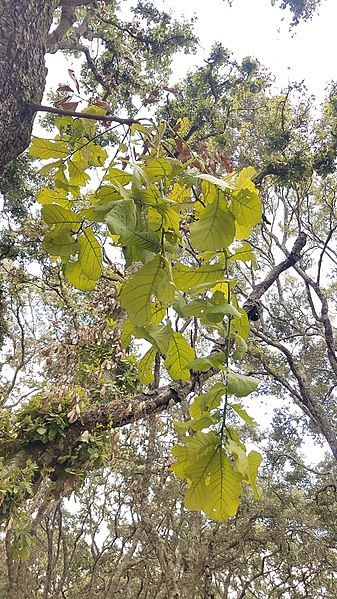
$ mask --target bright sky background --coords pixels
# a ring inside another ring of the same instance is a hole
[[[319,11],[310,22],[302,23],[289,33],[290,13],[271,6],[270,0],[233,0],[233,8],[229,7],[227,0],[186,0],[182,3],[178,0],[157,0],[157,4],[167,9],[172,9],[178,18],[182,13],[188,18],[194,14],[198,17],[197,30],[200,40],[200,48],[197,56],[187,56],[181,55],[175,60],[174,69],[177,77],[184,74],[187,68],[202,63],[214,41],[220,41],[233,52],[235,57],[240,58],[249,55],[256,57],[276,76],[278,85],[283,86],[290,80],[305,81],[307,88],[321,100],[324,95],[324,90],[328,82],[337,77],[336,46],[337,0],[322,0],[323,4]],[[58,82],[67,80],[67,67],[72,65],[59,55],[49,56],[47,62],[49,69],[49,82],[55,87]]]

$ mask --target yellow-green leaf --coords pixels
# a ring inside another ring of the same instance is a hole
[[[170,375],[173,380],[188,380],[190,377],[190,372],[187,368],[187,366],[195,357],[195,351],[188,343],[182,334],[178,332],[173,332],[168,348],[165,361],[165,365]]]
[[[209,391],[195,398],[189,409],[190,413],[193,418],[197,419],[203,416],[207,413],[216,408],[220,405],[222,398],[226,392],[226,388],[221,382],[217,382]]]
[[[147,165],[144,170],[149,179],[154,181],[166,177],[170,177],[172,171],[172,167],[170,161],[166,158],[156,158],[148,160]]]
[[[51,231],[45,235],[43,242],[43,249],[53,256],[57,256],[68,257],[72,255],[77,253],[78,249],[78,244],[76,239],[71,235],[69,231],[62,231],[58,233]]]
[[[65,275],[68,281],[78,289],[85,291],[93,290],[101,274],[102,264],[102,251],[99,243],[92,232],[90,228],[85,228],[82,233],[78,238],[79,249],[78,254],[78,258],[76,262],[68,262],[65,268]]]
[[[50,226],[54,226],[54,232],[58,233],[67,229],[69,229],[75,232],[79,229],[81,220],[79,216],[75,213],[57,204],[50,204],[48,205],[44,205],[41,210],[42,216],[46,223]]]
[[[77,152],[76,152],[73,158],[69,159],[67,163],[69,176],[69,184],[76,186],[83,187],[87,184],[91,177],[84,171],[88,168],[88,164],[86,160]]]
[[[37,200],[41,205],[50,204],[57,204],[63,207],[67,208],[71,202],[67,199],[67,195],[66,191],[62,189],[41,188],[37,195]]]
[[[161,256],[157,256],[152,260],[143,265],[141,269],[137,271],[131,280],[124,282],[119,297],[122,305],[128,313],[130,321],[135,325],[140,326],[148,324],[152,318],[151,303],[151,299],[155,292],[160,273],[162,266]]]
[[[156,348],[150,348],[145,354],[140,361],[138,365],[139,377],[140,381],[144,384],[147,385],[153,382],[154,378],[153,366],[157,350]]]
[[[198,249],[203,250],[219,251],[228,247],[234,239],[235,233],[235,219],[233,214],[228,210],[227,203],[223,193],[217,189],[216,199],[210,204],[205,207],[201,213],[200,218],[190,226],[190,236],[192,245]]]
[[[260,453],[252,449],[248,456],[248,478],[253,491],[254,495],[257,500],[261,498],[256,482],[257,477],[258,469],[262,461],[262,457]]]
[[[250,426],[253,427],[257,426],[256,422],[247,412],[240,404],[234,403],[235,404],[231,404],[231,408],[237,413],[243,421]]]
[[[219,444],[210,447],[209,451],[199,456],[193,464],[184,471],[186,475],[191,481],[190,486],[185,497],[184,502],[187,507],[192,510],[203,510],[211,519],[222,522],[235,515],[238,508],[242,491],[240,474],[234,470],[231,462],[223,449]]]
[[[227,390],[228,394],[232,394],[238,397],[243,397],[248,395],[256,390],[259,384],[258,380],[252,377],[247,376],[231,371],[227,372]]]
[[[29,153],[32,157],[40,159],[59,158],[63,158],[67,157],[69,153],[69,149],[67,144],[63,141],[59,140],[54,141],[40,138],[34,137],[31,145],[29,149]]]
[[[180,291],[189,292],[193,288],[200,285],[208,285],[210,289],[218,280],[222,280],[224,276],[224,270],[222,266],[218,264],[207,264],[197,268],[193,268],[181,263],[176,263],[173,268],[173,279],[176,286]]]
[[[238,192],[234,192],[231,208],[238,224],[244,227],[253,227],[261,221],[262,213],[262,204],[257,191],[253,191],[247,187]]]
[[[124,170],[119,169],[115,167],[110,167],[107,171],[106,175],[105,175],[104,179],[115,183],[117,182],[122,186],[126,185],[130,183],[132,178],[132,175]]]

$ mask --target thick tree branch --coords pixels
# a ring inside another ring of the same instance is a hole
[[[292,249],[287,258],[271,269],[263,281],[256,285],[253,289],[244,305],[244,307],[250,320],[255,321],[259,319],[261,307],[259,300],[279,277],[281,273],[293,266],[300,260],[301,252],[307,241],[307,237],[305,233],[301,232],[296,239]]]
[[[255,286],[249,297],[250,300],[253,301],[260,299],[278,278],[281,273],[293,266],[299,261],[301,252],[307,242],[307,238],[306,234],[302,232],[298,236],[294,244],[292,249],[287,258],[274,267],[268,274],[262,282]]]
[[[48,35],[47,43],[47,47],[51,46],[56,44],[66,36],[69,31],[76,21],[76,7],[70,4],[64,4],[63,2],[61,15],[59,23],[55,29]]]
[[[141,119],[125,118],[119,117],[115,115],[99,115],[90,113],[73,111],[64,110],[57,108],[34,103],[30,105],[35,112],[46,112],[58,115],[65,116],[69,116],[105,122],[109,124],[115,122],[119,124],[124,125],[131,126],[132,124],[139,123]]]
[[[270,374],[274,378],[280,382],[292,395],[296,402],[301,408],[305,414],[309,416],[312,421],[325,438],[335,459],[337,460],[337,441],[334,427],[331,423],[330,419],[326,415],[319,402],[314,399],[310,391],[310,385],[307,380],[305,372],[300,363],[296,361],[291,351],[277,340],[273,339],[261,331],[254,330],[254,334],[268,345],[280,351],[286,359],[291,372],[294,377],[299,389],[299,393],[293,391],[288,381],[274,372],[274,369],[270,370],[262,357],[256,356],[262,363],[264,367]]]
[[[162,387],[150,394],[142,393],[127,399],[119,398],[112,402],[85,411],[77,421],[69,424],[69,427],[64,436],[46,444],[38,441],[26,442],[22,446],[22,439],[17,438],[17,443],[3,444],[0,448],[0,456],[5,459],[5,464],[12,465],[18,468],[24,468],[28,459],[36,463],[37,469],[34,476],[33,487],[34,495],[43,481],[46,471],[52,471],[57,465],[60,457],[69,453],[80,441],[80,437],[83,432],[109,427],[113,429],[122,427],[148,417],[153,414],[160,413],[172,405],[180,403],[198,386],[202,384],[217,373],[217,369],[211,369],[204,373],[193,374],[190,380],[185,382],[179,381]],[[0,513],[0,520],[8,517],[7,511]],[[31,493],[27,493],[27,499],[31,497]]]

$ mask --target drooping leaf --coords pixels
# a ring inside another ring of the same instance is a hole
[[[82,233],[78,238],[78,244],[79,248],[78,253],[78,258],[76,262],[69,261],[66,265],[65,270],[65,275],[68,281],[78,289],[84,291],[88,291],[93,290],[101,274],[102,264],[102,251],[100,245],[90,228],[84,228]]]
[[[41,210],[43,218],[48,225],[53,227],[54,233],[59,233],[67,229],[75,232],[79,229],[81,220],[79,216],[70,210],[62,207],[57,204],[52,204],[48,205],[44,205]]]
[[[252,450],[248,455],[248,473],[247,471],[249,481],[256,499],[260,499],[261,497],[256,482],[257,477],[258,469],[262,461],[262,457],[260,453],[254,450]]]
[[[210,390],[195,398],[193,402],[190,406],[189,411],[192,417],[196,419],[200,418],[214,409],[219,407],[223,396],[226,394],[226,388],[223,383],[217,382]]]
[[[248,395],[256,390],[259,384],[258,380],[252,377],[247,376],[231,371],[227,372],[227,390],[228,394],[232,394],[238,397],[243,397]]]
[[[247,350],[247,345],[244,339],[239,335],[235,333],[233,336],[234,338],[235,350],[232,356],[232,359],[236,361],[241,361],[243,358]]]
[[[231,404],[231,408],[240,416],[245,423],[252,427],[258,426],[257,425],[256,421],[252,418],[240,404],[234,403],[235,404]]]
[[[145,339],[154,346],[161,355],[165,357],[168,350],[169,345],[170,341],[173,331],[169,323],[165,325],[156,324],[151,322],[145,327],[136,327],[134,333],[136,337]]]
[[[190,226],[190,236],[192,245],[198,249],[203,250],[220,251],[228,247],[233,241],[235,234],[235,219],[233,214],[228,210],[227,203],[223,193],[218,190],[216,199],[210,204],[205,207],[201,213],[200,218]]]
[[[155,357],[157,352],[156,348],[150,348],[145,354],[142,358],[138,364],[139,377],[141,382],[146,385],[152,383],[154,379],[154,375],[153,368]]]
[[[143,265],[130,280],[125,282],[122,287],[119,297],[122,305],[128,313],[130,321],[135,325],[140,326],[146,325],[150,322],[152,315],[150,307],[152,297],[155,293],[159,279],[162,266],[161,256],[156,256],[153,260]]]
[[[220,365],[225,363],[226,358],[225,353],[221,351],[204,357],[197,358],[191,362],[188,366],[190,370],[206,372],[212,368],[219,369]]]
[[[234,454],[236,466],[241,475],[242,475],[243,481],[251,485],[254,495],[257,500],[260,499],[260,494],[258,490],[256,480],[259,466],[262,461],[262,457],[260,453],[253,450],[247,455],[246,452],[246,448],[244,444],[240,442],[236,435],[230,430],[230,436],[227,440],[226,445],[229,450]]]
[[[173,268],[173,279],[177,288],[182,291],[187,292],[199,285],[208,285],[210,289],[216,282],[224,277],[224,268],[219,264],[207,264],[197,268],[192,268],[182,263],[176,263]]]
[[[165,365],[169,373],[173,380],[188,380],[190,377],[190,372],[187,368],[187,365],[195,358],[195,351],[188,343],[182,334],[178,332],[173,332],[166,354]]]
[[[68,146],[65,141],[57,140],[50,140],[34,137],[32,141],[31,145],[29,149],[29,153],[32,157],[40,159],[59,158],[65,158],[69,155],[69,150]]]
[[[210,447],[209,451],[202,454],[198,457],[192,465],[185,470],[185,474],[191,481],[189,488],[184,499],[185,506],[192,510],[202,510],[212,519],[222,522],[235,515],[239,505],[242,491],[241,482],[242,479],[239,473],[235,471],[230,460],[221,446],[218,444]]]

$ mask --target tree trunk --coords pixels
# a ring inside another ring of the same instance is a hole
[[[53,17],[56,0],[1,0],[0,5],[0,175],[3,170],[4,166],[14,159],[28,147],[30,141],[35,112],[30,103],[41,103],[45,86],[46,72],[44,60],[46,41]]]

